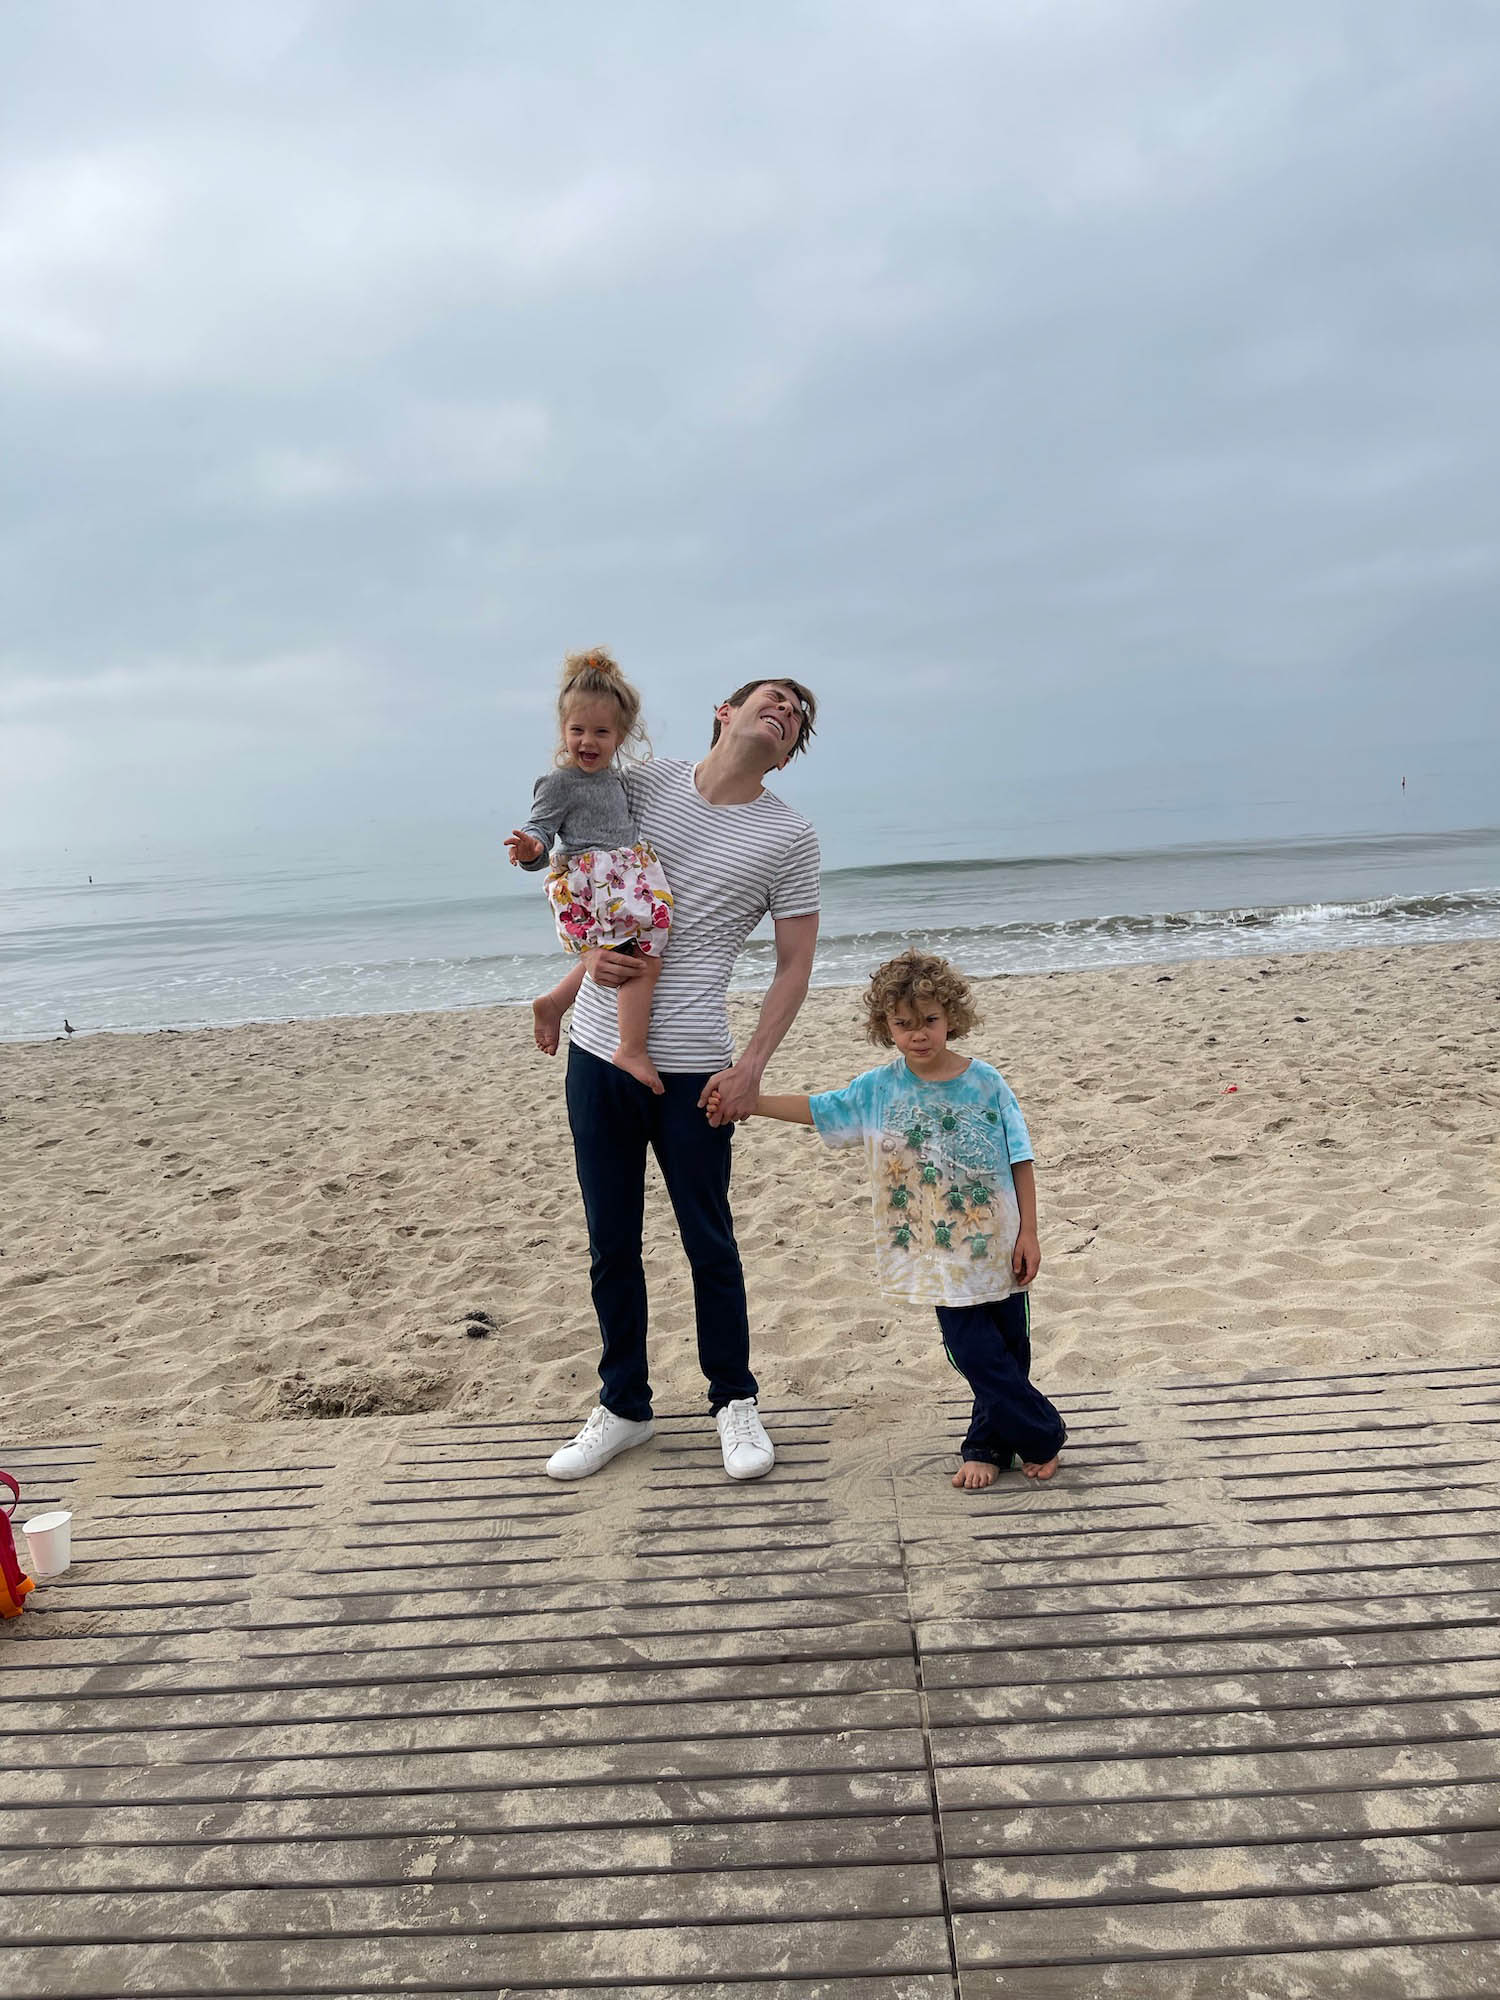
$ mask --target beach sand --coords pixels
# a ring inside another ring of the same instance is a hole
[[[11,1437],[196,1425],[439,1410],[467,1416],[515,1407],[582,1419],[598,1386],[584,1235],[564,1115],[562,1064],[532,1049],[526,1010],[510,1008],[0,1046],[0,1290]],[[984,1024],[964,1047],[999,1064],[1021,1100],[1036,1144],[1044,1264],[1033,1302],[1037,1379],[1064,1388],[1138,1377],[1500,1356],[1500,944],[1227,961],[978,982]],[[764,1400],[855,1403],[876,1424],[954,1382],[928,1310],[882,1299],[871,1283],[868,1201],[857,1156],[827,1152],[810,1132],[755,1121],[737,1132],[734,1194]],[[659,1407],[699,1405],[688,1278],[654,1168],[649,1210],[654,1382]],[[822,989],[811,996],[766,1081],[786,1091],[834,1086],[879,1059],[858,1037],[856,993]],[[493,1316],[488,1339],[465,1335],[471,1308]],[[747,997],[732,1007],[742,1039],[756,1008]]]

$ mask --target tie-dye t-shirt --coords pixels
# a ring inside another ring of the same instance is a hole
[[[940,1083],[920,1080],[899,1055],[891,1062],[861,1075],[844,1088],[812,1095],[809,1105],[817,1132],[830,1147],[864,1145],[872,1190],[877,1274],[882,1290],[916,1302],[944,1305],[973,1304],[1003,1298],[1018,1288],[1010,1262],[1020,1225],[1011,1166],[1033,1158],[1029,1135],[1016,1098],[996,1068],[974,1059],[958,1077]]]

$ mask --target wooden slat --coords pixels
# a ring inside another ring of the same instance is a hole
[[[577,1747],[538,1745],[515,1749],[427,1750],[415,1757],[397,1752],[354,1759],[257,1760],[227,1764],[88,1766],[8,1772],[0,1789],[0,1801],[10,1808],[24,1803],[141,1803],[353,1794],[400,1794],[424,1787],[489,1790],[793,1773],[808,1775],[857,1770],[895,1771],[925,1769],[925,1753],[920,1731],[855,1731],[778,1737],[736,1737],[669,1743],[599,1742]]]
[[[939,1767],[985,1765],[1004,1760],[1131,1758],[1161,1755],[1238,1754],[1264,1749],[1283,1751],[1321,1747],[1339,1749],[1367,1744],[1439,1743],[1451,1739],[1500,1739],[1500,1700],[1479,1698],[1436,1702],[1302,1708],[1260,1712],[1246,1710],[1206,1715],[1182,1714],[1112,1716],[1097,1722],[1051,1720],[933,1729],[931,1741],[933,1760]]]
[[[1485,1938],[1456,1944],[1433,1943],[1418,1947],[1300,1949],[1275,1955],[1235,1953],[1190,1959],[1029,1966],[1023,1970],[964,1970],[961,2000],[1491,2000],[1500,1989],[1500,1946]]]
[[[7,1941],[16,1945],[71,1945],[118,1939],[193,1942],[278,1936],[293,1939],[372,1934],[395,1937],[453,1932],[526,1933],[664,1925],[825,1921],[890,1917],[911,1920],[942,1914],[941,1892],[935,1865],[894,1863],[873,1867],[723,1869],[645,1874],[629,1872],[630,1841],[622,1838],[616,1874],[588,1877],[513,1878],[502,1883],[424,1879],[371,1888],[330,1885],[304,1889],[281,1885],[265,1890],[217,1890],[210,1899],[197,1889],[99,1894],[11,1894],[6,1907]]]
[[[1041,1587],[1076,1591],[1093,1584],[1115,1587],[1225,1578],[1248,1584],[1253,1578],[1293,1579],[1364,1572],[1373,1589],[1389,1583],[1392,1572],[1406,1568],[1450,1578],[1455,1567],[1489,1560],[1494,1546],[1486,1535],[1435,1535],[1392,1538],[1372,1547],[1369,1543],[1284,1546],[1279,1543],[1227,1544],[1201,1539],[1178,1549],[1133,1550],[1122,1537],[1104,1554],[1070,1545],[1060,1553],[1013,1555],[980,1566],[957,1559],[950,1564],[925,1566],[910,1579],[913,1603],[926,1615],[939,1615],[957,1602],[1010,1601],[1010,1592]]]
[[[355,1760],[408,1752],[430,1758],[439,1753],[564,1744],[587,1746],[604,1741],[673,1744],[687,1737],[701,1744],[743,1735],[746,1717],[741,1700],[713,1703],[529,1709],[472,1716],[428,1714],[408,1719],[342,1721],[338,1719],[189,1731],[167,1728],[144,1732],[114,1731],[107,1736],[49,1737],[44,1741],[0,1743],[0,1772],[90,1766],[231,1764],[242,1769],[250,1761],[345,1758]],[[921,1722],[920,1696],[914,1691],[757,1702],[753,1716],[756,1739],[916,1728]]]
[[[815,1819],[788,1817],[763,1821],[632,1827],[628,1832],[577,1827],[558,1832],[444,1835],[440,1840],[373,1838],[336,1840],[212,1840],[164,1845],[74,1845],[60,1858],[51,1891],[311,1887],[323,1884],[375,1885],[406,1881],[496,1882],[535,1877],[635,1877],[679,1871],[934,1862],[936,1830],[930,1813],[877,1817]],[[0,1893],[35,1891],[37,1859],[33,1850],[0,1851]]]
[[[1229,1951],[1246,1953],[1336,1946],[1457,1942],[1476,1936],[1492,1938],[1500,1927],[1500,1888],[1423,1882],[1341,1893],[1074,1908],[1050,1907],[991,1914],[955,1914],[952,1927],[961,1965],[968,1966],[1140,1957],[1195,1957]]]
[[[45,1672],[45,1663],[31,1657],[5,1673],[0,1685],[9,1694],[49,1697],[69,1690],[93,1696],[176,1688],[191,1689],[348,1684],[461,1675],[532,1675],[549,1672],[621,1670],[679,1665],[899,1654],[910,1651],[910,1632],[906,1624],[836,1624],[811,1630],[789,1628],[757,1634],[686,1633],[629,1639],[556,1640],[501,1644],[476,1642],[448,1648],[389,1648],[376,1657],[344,1652],[306,1655],[247,1654],[237,1661],[186,1657],[166,1664],[149,1659],[116,1667],[86,1662]],[[100,1642],[96,1650],[101,1662],[109,1656],[109,1642]],[[46,1649],[32,1646],[27,1655],[40,1656]],[[75,1641],[79,1650],[93,1642]]]
[[[217,1804],[31,1804],[17,1810],[0,1806],[0,1848],[86,1845],[103,1841],[128,1844],[429,1836],[468,1833],[775,1820],[779,1818],[888,1816],[896,1812],[930,1816],[931,1801],[926,1770],[899,1772],[836,1772],[814,1777],[734,1777],[688,1781],[660,1778],[629,1784],[481,1791],[302,1796],[261,1801],[230,1799]]]
[[[442,1571],[406,1590],[385,1589],[354,1573],[342,1580],[348,1587],[321,1591],[288,1589],[280,1601],[289,1613],[316,1619],[354,1618],[360,1621],[450,1614],[487,1615],[518,1609],[530,1614],[646,1606],[722,1604],[731,1596],[741,1602],[767,1602],[808,1595],[809,1586],[802,1573],[711,1577],[700,1574],[678,1577],[653,1570],[650,1575],[555,1577],[556,1564],[548,1578],[521,1577],[495,1582],[481,1569],[460,1569],[454,1577]],[[815,1594],[818,1599],[898,1594],[905,1588],[899,1564],[826,1567],[817,1572]]]
[[[892,1654],[760,1663],[714,1663],[616,1674],[583,1672],[497,1678],[485,1672],[443,1678],[256,1690],[230,1686],[218,1691],[188,1692],[173,1684],[138,1696],[113,1695],[104,1703],[87,1689],[66,1699],[6,1702],[6,1725],[20,1732],[95,1735],[142,1729],[251,1726],[411,1716],[440,1719],[468,1714],[545,1713],[583,1706],[622,1708],[667,1703],[732,1702],[747,1710],[783,1698],[835,1694],[851,1704],[864,1693],[916,1689],[916,1671],[909,1644]]]
[[[1301,1842],[1311,1844],[1385,1834],[1436,1833],[1469,1830],[1491,1832],[1500,1818],[1492,1778],[1456,1783],[1388,1783],[1380,1789],[1252,1793],[1240,1796],[1134,1800],[1116,1805],[1092,1799],[1088,1804],[1035,1805],[1008,1812],[951,1810],[943,1818],[944,1849],[951,1858],[1008,1855],[1065,1859],[1073,1852],[1087,1851],[1108,1864],[1116,1857],[1134,1850],[1174,1849],[1189,1843],[1212,1854],[1248,1843]]]
[[[955,1983],[949,1974],[899,1973],[832,1978],[727,1980],[695,1980],[690,1987],[692,2000],[954,2000]],[[527,1994],[529,2000],[684,2000],[686,1989],[682,1984],[646,1983],[591,1983],[585,1986],[550,1984],[509,1989]],[[402,1991],[420,1992],[425,2000],[498,2000],[493,1980],[463,1987],[408,1984]],[[393,1991],[388,1985],[373,1987],[343,1982],[337,1990],[344,2000],[359,2000]],[[318,1994],[277,1992],[276,2000],[330,2000],[327,1988]]]
[[[1161,1638],[1093,1647],[1036,1646],[924,1655],[923,1672],[927,1687],[997,1685],[1206,1674],[1255,1676],[1261,1673],[1395,1664],[1402,1662],[1494,1657],[1500,1648],[1493,1625],[1483,1624],[1404,1627],[1396,1624],[1377,1631],[1310,1632],[1272,1638],[1257,1636],[1196,1640],[1177,1645]]]
[[[480,1928],[457,1936],[280,1938],[195,1944],[128,1944],[20,1949],[0,1955],[9,2000],[58,2000],[107,1994],[121,2000],[148,1993],[260,1995],[309,1988],[346,1996],[361,1989],[379,1992],[451,1984],[467,1990],[665,1978],[678,1985],[710,1980],[865,1974],[904,1970],[944,1972],[949,1964],[946,1929],[940,1916],[880,1920],[678,1924],[667,1928],[603,1929],[503,1934]]]
[[[345,1613],[335,1622],[269,1620],[228,1625],[257,1636],[245,1651],[248,1658],[267,1657],[272,1646],[281,1657],[345,1652],[353,1642],[371,1651],[443,1649],[473,1643],[476,1637],[512,1643],[553,1640],[564,1630],[581,1643],[597,1638],[626,1640],[682,1633],[767,1633],[891,1621],[904,1611],[902,1593],[801,1595],[749,1593],[746,1599],[701,1597],[666,1603],[642,1590],[638,1602],[573,1608],[507,1606],[504,1610],[479,1604],[463,1610],[440,1610],[383,1618],[360,1606],[338,1607]]]
[[[934,1730],[967,1723],[1113,1718],[1136,1715],[1187,1716],[1251,1711],[1264,1717],[1306,1708],[1339,1709],[1366,1704],[1400,1704],[1447,1699],[1500,1698],[1500,1646],[1494,1655],[1480,1659],[1360,1666],[1286,1673],[1264,1672],[1238,1677],[1199,1675],[932,1689],[926,1694],[928,1714]]]
[[[1217,1604],[1078,1615],[1067,1620],[1069,1636],[1080,1646],[1158,1640],[1180,1633],[1182,1640],[1211,1639],[1231,1628],[1240,1642],[1309,1633],[1322,1634],[1432,1626],[1480,1626],[1500,1632],[1500,1603],[1492,1591],[1448,1592],[1439,1590],[1333,1602],[1311,1601],[1260,1602],[1232,1616]],[[919,1633],[924,1652],[966,1651],[1017,1640],[1017,1625],[1041,1635],[1056,1633],[1057,1621],[993,1618],[924,1620]]]
[[[1431,1744],[1400,1743],[1306,1750],[1182,1754],[1170,1750],[1151,1756],[940,1769],[936,1776],[943,1809],[1015,1809],[1035,1805],[1173,1798],[1201,1798],[1238,1793],[1255,1794],[1329,1789],[1360,1790],[1393,1781],[1416,1786],[1458,1778],[1479,1781],[1500,1779],[1500,1742],[1447,1739]]]
[[[1186,1903],[1230,1897],[1298,1897],[1317,1892],[1347,1894],[1400,1885],[1444,1883],[1481,1884],[1494,1881],[1500,1859],[1500,1833],[1482,1830],[1384,1839],[1159,1849],[1104,1856],[1094,1852],[1067,1857],[949,1860],[947,1877],[953,1910],[967,1913],[1084,1905],[1106,1908],[1153,1903]]]

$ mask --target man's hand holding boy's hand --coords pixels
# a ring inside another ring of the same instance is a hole
[[[706,1111],[710,1125],[715,1128],[750,1117],[755,1111],[760,1092],[760,1077],[738,1064],[711,1077],[700,1096],[699,1106]]]
[[[1013,1273],[1023,1286],[1029,1285],[1040,1270],[1041,1256],[1038,1237],[1034,1231],[1023,1228],[1018,1234],[1011,1261]]]
[[[533,863],[542,857],[545,851],[540,840],[524,831],[516,830],[504,842],[512,865],[524,865]]]

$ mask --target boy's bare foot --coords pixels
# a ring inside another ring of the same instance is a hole
[[[562,1022],[567,1009],[556,1002],[550,994],[536,999],[532,1004],[535,1043],[542,1052],[551,1055],[556,1053],[559,1047]]]
[[[952,1485],[957,1489],[976,1490],[985,1488],[994,1483],[997,1476],[997,1469],[993,1464],[976,1460],[965,1460],[952,1478]]]
[[[1041,1481],[1051,1480],[1058,1468],[1059,1458],[1055,1456],[1044,1463],[1022,1463],[1022,1470],[1026,1477]]]
[[[624,1069],[650,1088],[654,1094],[665,1095],[665,1088],[659,1073],[654,1064],[646,1054],[633,1054],[617,1048],[611,1060],[615,1065]]]

